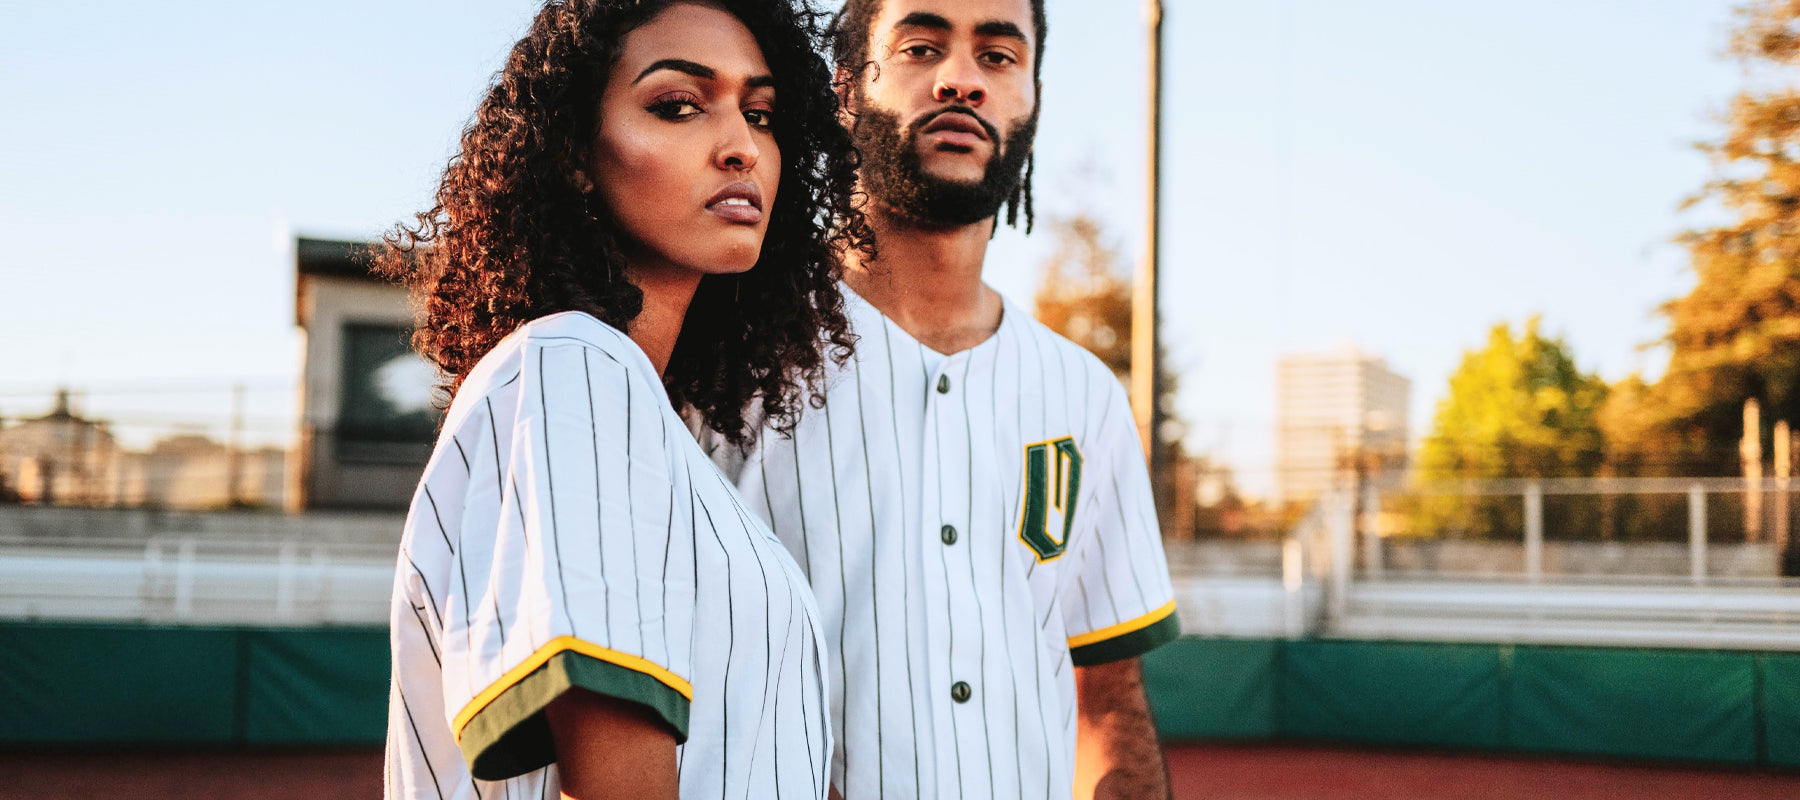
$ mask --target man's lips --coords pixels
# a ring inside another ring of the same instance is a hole
[[[763,219],[763,202],[760,190],[754,183],[739,181],[727,185],[705,203],[705,208],[728,222],[744,224],[755,224]]]
[[[921,135],[935,135],[941,143],[958,147],[972,149],[983,142],[989,141],[989,134],[980,121],[971,115],[959,112],[943,112],[921,129]]]

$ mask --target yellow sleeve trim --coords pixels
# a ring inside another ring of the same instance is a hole
[[[1172,599],[1165,605],[1142,616],[1101,629],[1069,638],[1068,645],[1071,649],[1114,638],[1146,628],[1160,621],[1175,611],[1177,603]]]
[[[572,636],[561,636],[542,646],[524,661],[507,672],[463,707],[453,720],[452,726],[453,734],[459,742],[463,731],[473,717],[495,699],[546,663],[560,652],[571,651],[648,675],[673,689],[691,702],[693,698],[693,690],[690,682],[661,666],[641,657],[599,646]]]

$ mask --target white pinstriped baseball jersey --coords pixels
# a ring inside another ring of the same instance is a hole
[[[405,523],[391,617],[394,674],[390,702],[386,779],[388,796],[412,798],[535,798],[559,793],[553,746],[541,709],[571,686],[635,701],[655,711],[677,734],[681,798],[823,798],[830,745],[819,615],[799,568],[701,451],[673,411],[652,364],[628,337],[584,313],[562,313],[528,323],[483,358],[457,393]]]
[[[829,374],[824,408],[808,409],[791,438],[769,432],[737,470],[739,488],[806,570],[821,607],[832,675],[833,777],[847,798],[1068,798],[1072,790],[1076,699],[1071,667],[1133,657],[1175,637],[1178,624],[1142,451],[1123,388],[1102,362],[1007,303],[999,331],[975,349],[937,356],[845,287],[847,309],[859,340],[854,361]]]

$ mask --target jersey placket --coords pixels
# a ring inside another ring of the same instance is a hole
[[[938,795],[948,797],[965,796],[967,788],[987,781],[973,781],[976,772],[986,775],[988,764],[978,750],[982,735],[979,696],[988,689],[982,682],[976,600],[969,585],[972,531],[965,530],[969,519],[968,488],[970,482],[964,386],[960,386],[970,355],[967,351],[945,358],[929,376],[926,395],[924,455],[925,475],[916,535],[922,545],[923,581],[931,665],[929,695],[936,731]]]

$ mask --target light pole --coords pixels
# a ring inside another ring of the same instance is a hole
[[[1132,327],[1131,372],[1131,394],[1134,416],[1149,463],[1153,486],[1159,499],[1163,496],[1163,468],[1160,442],[1163,413],[1159,403],[1162,387],[1157,363],[1158,295],[1158,277],[1160,218],[1159,188],[1161,152],[1162,54],[1163,9],[1161,0],[1147,0],[1149,43],[1147,213],[1146,245],[1134,285]]]

